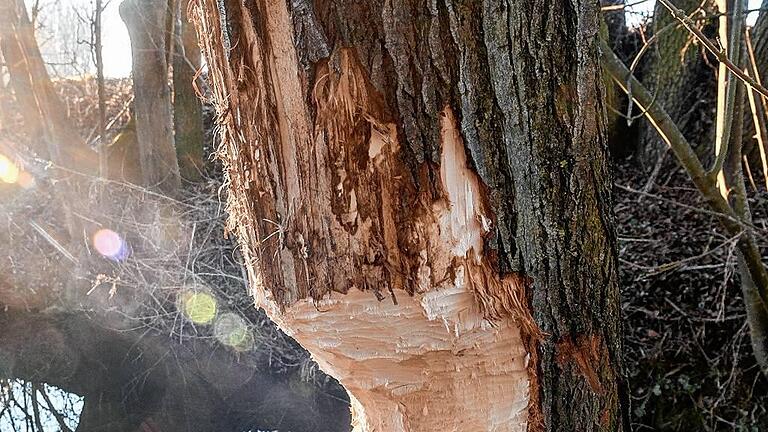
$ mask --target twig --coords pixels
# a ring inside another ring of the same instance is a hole
[[[665,142],[669,145],[675,155],[711,209],[718,213],[720,221],[728,233],[733,236],[737,234],[743,229],[744,223],[720,194],[711,178],[706,175],[703,166],[690,145],[666,111],[657,104],[651,104],[652,97],[642,84],[630,75],[629,71],[613,52],[606,42],[601,39],[600,43],[602,64],[615,82],[626,92],[625,83],[631,80],[634,90],[632,96],[640,107],[647,107],[646,116]],[[752,229],[747,229],[746,234],[741,237],[738,244],[757,288],[757,292],[764,305],[768,305],[768,273],[762,264],[762,256],[756,244]]]
[[[36,231],[50,244],[62,254],[66,258],[75,264],[78,264],[78,260],[59,242],[54,238],[38,224],[34,221],[29,221],[29,225]]]
[[[674,18],[682,22],[686,29],[702,42],[705,48],[709,51],[733,73],[740,79],[746,83],[754,87],[755,90],[764,96],[768,98],[768,89],[767,89],[748,76],[739,68],[730,61],[725,53],[720,50],[703,32],[696,27],[692,20],[688,19],[684,12],[673,4],[668,0],[660,0],[658,1],[669,10]]]
[[[685,264],[708,256],[718,251],[724,247],[735,243],[743,233],[743,232],[728,239],[719,245],[707,251],[700,254],[680,259],[680,260],[664,263],[653,267],[638,265],[640,264],[633,264],[633,266],[643,269],[650,275],[654,275],[677,269]]]
[[[67,432],[73,432],[66,424],[61,414],[54,407],[48,395],[44,388],[40,388],[39,391],[48,406],[48,410],[52,413],[60,427],[62,431]]]
[[[717,177],[719,190],[724,197],[728,194],[723,168],[727,156],[733,121],[735,106],[742,104],[736,102],[736,96],[737,86],[731,78],[725,63],[720,62],[718,72],[718,87],[715,148],[715,161],[708,174]],[[739,16],[743,8],[743,0],[735,0],[735,15],[732,21],[732,28],[729,35],[725,24],[729,21],[727,16],[720,16],[720,30],[721,38],[727,43],[727,49],[724,57],[735,65],[739,65],[742,49],[741,38],[744,21]],[[718,4],[722,12],[727,12],[725,0],[719,0]]]
[[[627,8],[631,8],[637,5],[650,1],[651,0],[640,0],[635,2],[627,4],[623,4],[609,5],[601,6],[601,11],[610,11],[623,10]]]
[[[768,158],[766,154],[766,145],[768,142],[768,135],[766,129],[766,122],[765,118],[766,112],[766,98],[760,97],[761,104],[758,106],[754,93],[754,89],[748,85],[747,92],[753,119],[762,165],[766,187],[768,190]],[[761,78],[758,70],[753,46],[751,38],[751,32],[748,27],[745,31],[745,43],[747,50],[751,71],[754,75],[755,80],[761,84]]]

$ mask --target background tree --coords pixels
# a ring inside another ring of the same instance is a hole
[[[10,83],[13,88],[35,152],[54,161],[71,166],[76,158],[82,167],[88,165],[82,139],[67,121],[66,112],[55,92],[34,35],[34,30],[23,3],[17,0],[3,0],[0,4],[0,28],[0,42],[10,78]]]
[[[189,6],[189,0],[172,2],[174,6],[174,25],[172,50],[174,131],[175,135],[175,141],[180,167],[180,171],[183,178],[192,181],[199,180],[204,169],[203,152],[202,144],[204,141],[201,103],[197,91],[202,81],[198,77],[201,66],[201,54],[194,29],[189,21],[187,13]]]
[[[133,80],[135,97],[134,106],[137,126],[136,133],[144,185],[158,190],[170,195],[176,194],[180,186],[179,166],[174,143],[171,90],[168,83],[168,71],[166,21],[169,15],[168,2],[159,0],[125,0],[120,6],[120,14],[127,26],[131,40]]]
[[[614,79],[641,108],[660,137],[674,153],[680,164],[728,233],[737,240],[740,276],[755,357],[765,375],[768,370],[768,273],[764,267],[745,187],[744,165],[749,163],[743,151],[743,131],[746,90],[759,92],[768,98],[768,90],[742,70],[748,68],[744,40],[746,2],[739,0],[730,5],[718,3],[718,21],[721,46],[725,46],[728,50],[722,50],[694,23],[690,14],[669,0],[660,0],[661,5],[718,61],[716,122],[711,168],[706,169],[702,157],[695,152],[696,146],[689,141],[664,106],[656,103],[654,96],[632,75],[632,70],[626,68],[611,50],[607,43],[603,43],[605,67]]]
[[[696,145],[701,157],[710,157],[710,146],[698,144],[711,143],[714,138],[714,121],[707,109],[713,107],[717,98],[716,79],[713,70],[717,62],[707,58],[701,47],[679,21],[675,19],[663,5],[659,3],[654,8],[653,19],[645,36],[648,44],[647,50],[642,56],[640,65],[637,69],[643,76],[657,103],[663,106],[687,138]],[[649,183],[656,181],[656,177],[668,156],[667,146],[650,123],[641,121],[639,150],[640,160],[647,172],[651,175]],[[684,0],[677,2],[678,7],[682,8],[710,35],[717,30],[711,23],[700,19],[712,12],[711,3],[698,0]]]

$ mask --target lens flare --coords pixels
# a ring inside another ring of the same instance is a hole
[[[187,294],[183,300],[183,310],[187,317],[196,324],[208,324],[214,319],[217,309],[217,303],[215,298],[210,294],[206,292],[196,292]]]
[[[17,165],[13,163],[10,159],[0,153],[0,181],[11,184],[16,183],[19,178],[20,171]]]
[[[29,173],[25,171],[20,171],[17,182],[18,185],[25,189],[31,189],[35,184],[35,178]]]
[[[233,313],[225,313],[218,318],[214,326],[214,335],[220,342],[233,348],[239,351],[245,351],[251,349],[254,343],[253,336],[245,320],[239,316]]]
[[[127,245],[120,235],[113,231],[108,229],[100,229],[93,235],[93,244],[96,250],[103,256],[116,261],[121,261],[128,257],[128,249]]]

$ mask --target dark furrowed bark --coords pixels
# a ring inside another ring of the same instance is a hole
[[[409,263],[410,222],[418,217],[415,202],[441,197],[438,166],[442,155],[440,121],[445,105],[457,114],[466,154],[480,179],[493,217],[493,233],[485,238],[485,257],[499,274],[517,272],[528,277],[528,305],[539,328],[546,334],[538,342],[538,388],[533,389],[542,404],[530,423],[533,430],[621,430],[626,404],[618,395],[621,376],[619,309],[615,251],[600,71],[597,64],[598,3],[517,1],[513,2],[433,1],[357,2],[353,1],[290,1],[295,57],[285,60],[299,63],[300,100],[315,130],[327,119],[323,104],[315,102],[317,93],[334,74],[343,75],[349,61],[362,71],[368,96],[364,109],[382,123],[394,122],[402,145],[393,177],[406,179],[398,184],[397,243],[377,242],[384,251],[354,265],[371,275],[360,283],[335,275],[333,266],[313,260],[332,260],[341,254],[322,234],[322,226],[312,226],[313,212],[322,212],[311,200],[326,198],[311,187],[317,166],[303,161],[322,157],[319,145],[296,140],[286,148],[280,104],[286,104],[285,89],[270,76],[281,67],[270,55],[284,55],[269,30],[272,1],[253,1],[240,5],[225,1],[203,10],[224,10],[230,31],[221,37],[233,48],[225,57],[212,47],[209,51],[221,116],[233,125],[224,154],[234,180],[237,224],[253,224],[240,234],[242,243],[262,255],[251,270],[284,307],[304,297],[322,298],[326,293],[364,287],[385,294],[388,287],[409,289],[415,267]],[[347,143],[364,145],[375,130],[349,126]],[[404,261],[405,287],[398,286],[396,273],[381,262],[393,255]],[[352,162],[365,165],[350,149],[330,147],[331,159],[337,150],[349,151],[338,164],[353,171]],[[296,150],[298,180],[293,180],[284,163]],[[355,210],[382,205],[373,198],[365,203],[357,194]],[[374,177],[361,180],[354,187],[362,189],[379,180]],[[281,254],[291,254],[282,268],[275,269]],[[313,196],[293,198],[292,189]],[[256,123],[236,119],[234,111]],[[262,240],[281,242],[276,248]],[[265,169],[276,160],[274,172]],[[207,43],[221,43],[214,35]],[[337,208],[350,207],[349,200]]]

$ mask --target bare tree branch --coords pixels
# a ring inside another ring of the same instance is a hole
[[[56,410],[47,393],[44,387],[39,387],[38,390],[47,405],[49,411],[52,413],[60,427],[63,432],[73,432],[67,425],[62,415]]]
[[[716,123],[715,154],[715,161],[708,174],[717,177],[720,190],[724,197],[728,195],[723,169],[728,153],[729,143],[733,126],[736,98],[737,86],[731,77],[725,62],[720,62],[718,72],[718,93]],[[727,45],[725,56],[732,64],[739,66],[740,60],[742,49],[741,37],[744,25],[744,20],[741,14],[744,4],[744,0],[735,0],[734,15],[731,24],[730,32],[728,32],[728,15],[719,16],[721,42]],[[727,12],[726,0],[718,0],[718,6],[723,14]]]
[[[722,216],[718,217],[730,236],[734,236],[745,230],[745,235],[741,236],[738,243],[740,250],[743,254],[756,287],[757,292],[764,305],[768,305],[768,294],[765,290],[768,286],[768,273],[762,263],[762,257],[754,239],[754,233],[734,211],[720,193],[711,177],[707,176],[703,166],[690,145],[677,126],[662,107],[652,103],[652,96],[640,82],[630,75],[629,70],[613,52],[604,40],[601,40],[601,60],[604,68],[618,85],[626,92],[626,83],[632,81],[632,97],[638,105],[645,110],[646,116],[675,155],[709,206]]]
[[[700,30],[696,27],[692,20],[688,18],[682,10],[677,8],[670,0],[660,0],[658,1],[669,10],[674,18],[682,22],[686,29],[694,35],[697,39],[701,41],[705,48],[713,54],[719,61],[724,63],[728,69],[740,79],[754,88],[758,92],[768,98],[768,89],[758,83],[728,59],[726,53],[721,50]]]

